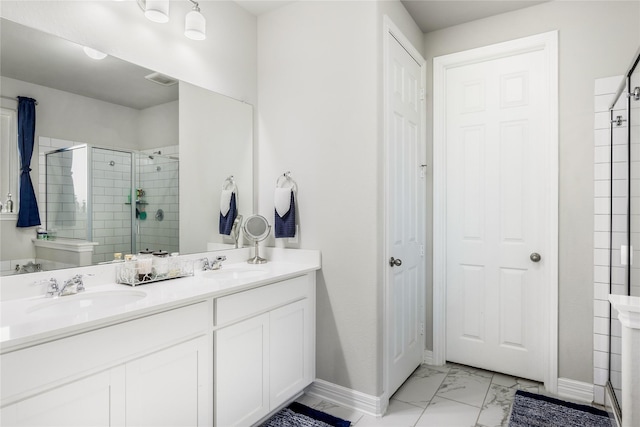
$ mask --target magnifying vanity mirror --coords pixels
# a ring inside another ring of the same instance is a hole
[[[268,237],[271,227],[266,219],[260,215],[253,215],[246,219],[244,226],[244,233],[248,240],[254,242],[255,250],[254,257],[246,261],[250,264],[262,264],[267,262],[267,260],[259,256],[259,248],[258,243]]]
[[[184,254],[234,248],[234,237],[219,235],[217,219],[221,184],[228,175],[236,176],[238,213],[246,217],[253,212],[253,106],[111,56],[99,60],[88,58],[81,45],[5,19],[0,19],[1,104],[3,120],[16,120],[17,95],[37,99],[35,145],[31,166],[31,178],[34,185],[43,227],[55,231],[58,243],[66,239],[84,241],[93,245],[93,256],[84,265],[114,260],[114,253],[135,253],[146,248]],[[2,275],[78,266],[71,262],[58,262],[38,255],[36,245],[46,244],[36,239],[36,228],[16,228],[17,200],[14,213],[0,212],[1,241],[0,256]],[[5,188],[5,183],[17,182],[19,166],[6,167],[3,162],[0,172],[9,174],[0,180],[1,200],[9,193],[18,194],[17,189]],[[7,140],[3,131],[2,143],[10,153],[17,143]],[[15,271],[26,265],[38,265],[38,269]],[[47,176],[47,168],[59,176]],[[62,195],[63,188],[72,192]]]

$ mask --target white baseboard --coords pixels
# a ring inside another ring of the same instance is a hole
[[[424,350],[423,357],[423,362],[424,364],[433,365],[433,351],[429,350]]]
[[[372,416],[381,417],[387,409],[388,404],[388,400],[383,397],[379,397],[373,396],[322,380],[316,379],[305,391],[306,394],[347,407]]]
[[[558,378],[558,396],[574,400],[588,403],[592,403],[594,398],[594,388],[593,384],[586,383],[566,378]]]

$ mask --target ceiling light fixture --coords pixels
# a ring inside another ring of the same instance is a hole
[[[96,60],[100,60],[106,58],[107,54],[92,48],[84,46],[83,49],[85,54],[89,57]]]
[[[193,5],[192,11],[188,12],[185,18],[185,36],[193,40],[204,40],[206,37],[206,21],[204,17],[200,12],[199,4],[193,0],[189,0]]]
[[[169,0],[146,0],[145,3],[144,13],[146,18],[154,22],[161,23],[165,23],[169,21]]]
[[[188,38],[194,40],[204,40],[206,37],[206,19],[200,11],[199,4],[196,0],[187,0],[193,4],[192,10],[185,15],[185,26],[184,35]],[[160,23],[165,23],[169,21],[169,0],[137,0],[137,3],[149,20]]]

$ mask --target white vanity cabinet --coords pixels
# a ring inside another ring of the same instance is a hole
[[[42,297],[0,301],[3,322],[0,337],[0,426],[154,426],[211,426],[222,427],[254,425],[299,395],[315,378],[315,276],[320,265],[318,252],[296,252],[289,262],[271,261],[257,269],[247,268],[245,263],[220,270],[142,287],[145,296],[124,307],[61,312],[58,317],[36,317],[29,309],[42,305]],[[83,296],[123,292],[121,285],[105,284],[97,289],[88,289]]]
[[[215,299],[214,355],[215,401],[214,416],[216,426],[250,426],[300,393],[312,382],[315,376],[315,273]]]
[[[204,302],[48,342],[0,355],[2,397],[1,422],[3,426],[164,426],[211,425],[211,392],[212,370],[207,362],[211,360],[211,339],[207,334],[210,324],[210,303]]]

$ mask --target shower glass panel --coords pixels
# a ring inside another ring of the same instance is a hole
[[[132,215],[131,202],[128,203],[132,185],[132,153],[108,149],[92,147],[91,201],[92,223],[90,227],[91,240],[99,244],[94,247],[93,264],[114,260],[114,253],[130,254],[135,250],[132,244]]]
[[[88,170],[88,149],[87,145],[83,145],[50,153],[46,155],[46,219],[47,228],[51,234],[66,238],[89,240],[88,228],[88,186],[87,182]]]
[[[630,95],[628,98],[629,118],[628,127],[628,134],[630,150],[630,207],[630,244],[634,251],[633,258],[629,264],[631,266],[628,284],[628,294],[634,296],[640,296],[640,179],[640,68],[639,64],[640,58],[639,56],[629,76],[628,91]]]
[[[179,164],[178,157],[162,155],[155,153],[150,154],[138,153],[136,157],[137,180],[136,185],[136,245],[137,249],[149,249],[165,251],[169,253],[178,252],[179,242],[179,199],[178,182]]]
[[[639,56],[635,60],[626,76],[624,87],[619,91],[619,95],[614,101],[610,110],[611,126],[611,170],[610,182],[611,186],[610,223],[610,267],[609,293],[614,294],[640,296],[640,230],[640,69],[638,65]],[[622,396],[621,355],[621,326],[616,310],[609,305],[609,362],[607,390],[613,408],[621,419],[620,401]]]

